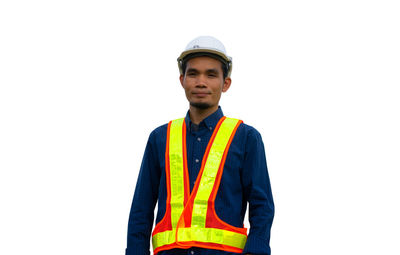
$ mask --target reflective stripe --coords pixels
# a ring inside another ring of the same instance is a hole
[[[203,174],[202,174],[198,190],[194,201],[192,217],[192,227],[203,228],[206,226],[206,219],[207,213],[208,203],[214,184],[221,162],[225,149],[232,134],[236,126],[239,121],[238,119],[226,118],[221,125],[210,149],[207,160],[204,167]]]
[[[243,250],[247,239],[246,235],[240,234],[235,232],[229,231],[223,229],[209,228],[178,228],[178,236],[179,242],[198,241],[198,242],[213,243],[235,247]],[[171,230],[169,231],[161,232],[153,236],[153,247],[162,247],[160,246],[171,244],[175,242],[175,231]]]
[[[213,243],[235,247],[242,249],[244,248],[247,238],[247,236],[242,234],[222,229],[210,228],[198,228],[193,227],[189,228],[178,228],[178,238],[179,242],[196,241],[200,242]]]
[[[170,131],[169,154],[170,171],[171,189],[171,199],[170,203],[171,207],[171,222],[174,229],[177,224],[184,207],[184,172],[183,161],[182,130],[184,118],[171,121]]]
[[[162,247],[160,246],[171,244],[175,242],[175,228],[174,230],[170,230],[162,232],[155,234],[152,238],[153,249],[155,249],[158,247]]]

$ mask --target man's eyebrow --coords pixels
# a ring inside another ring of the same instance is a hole
[[[210,69],[206,69],[208,70],[205,72],[210,73],[219,73],[219,70],[214,68]]]
[[[194,68],[189,68],[185,71],[188,72],[198,72],[198,70]]]
[[[212,69],[208,69],[204,72],[206,73],[210,73],[219,74],[219,70],[215,68],[210,68]],[[199,73],[199,70],[195,68],[187,68],[186,72],[192,72]]]

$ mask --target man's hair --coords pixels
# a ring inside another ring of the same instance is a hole
[[[193,53],[186,56],[184,58],[182,61],[182,67],[183,75],[187,74],[186,73],[186,69],[188,60],[189,60],[196,57],[205,56],[213,58],[221,62],[221,66],[223,73],[223,79],[225,80],[226,76],[227,78],[228,68],[228,63],[221,57],[215,54],[204,52],[199,52],[197,53]]]

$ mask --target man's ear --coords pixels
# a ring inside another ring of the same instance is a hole
[[[232,82],[230,77],[226,77],[228,78],[225,78],[222,90],[222,92],[226,92],[230,87],[231,83]]]
[[[183,88],[183,84],[184,76],[182,73],[179,78],[180,82]]]

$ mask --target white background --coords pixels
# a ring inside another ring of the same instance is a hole
[[[0,254],[83,255],[91,254],[104,255],[124,254],[128,216],[140,163],[148,136],[153,129],[171,119],[185,116],[188,105],[178,80],[177,57],[191,39],[199,35],[212,35],[222,40],[233,59],[233,84],[220,102],[226,115],[239,118],[258,129],[263,136],[276,208],[276,215],[272,230],[271,245],[274,255],[303,255],[372,254],[399,255],[400,225],[399,195],[400,145],[399,125],[400,11],[398,1],[239,1],[92,1],[86,0],[54,1],[32,1],[4,0],[0,5]]]

